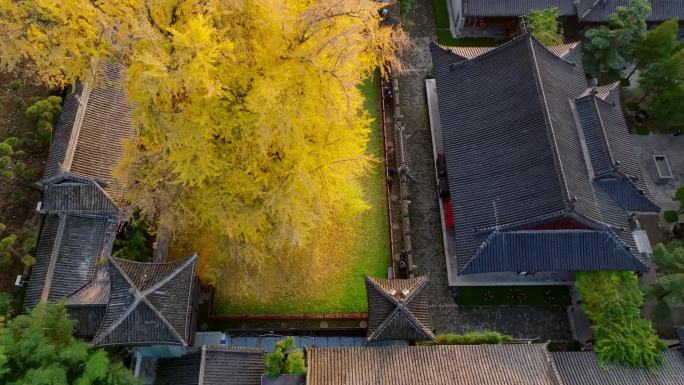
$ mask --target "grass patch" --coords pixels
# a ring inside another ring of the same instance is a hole
[[[433,0],[433,4],[435,13],[435,19],[436,25],[438,29],[446,28],[448,31],[450,23],[448,11],[447,0]]]
[[[570,304],[570,296],[567,286],[559,285],[552,286],[497,286],[487,287],[481,286],[459,288],[458,303],[463,306],[497,306],[506,305],[541,306],[566,306]]]
[[[330,262],[334,264],[344,264],[343,274],[334,281],[327,281],[324,288],[314,289],[325,289],[326,295],[314,299],[305,293],[300,295],[267,302],[246,301],[242,302],[232,301],[222,298],[216,299],[216,314],[221,315],[248,314],[297,314],[354,313],[367,311],[367,299],[362,275],[367,274],[373,276],[386,277],[390,257],[389,242],[389,231],[387,213],[387,202],[385,192],[384,162],[378,161],[360,183],[364,190],[365,200],[371,208],[360,215],[353,225],[355,238],[350,245],[334,245],[348,249],[341,252],[344,257]],[[384,152],[379,87],[379,73],[376,73],[359,87],[366,98],[365,107],[369,114],[376,118],[372,125],[367,151],[379,160],[384,158]]]

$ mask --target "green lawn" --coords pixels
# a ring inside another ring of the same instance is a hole
[[[355,229],[357,233],[355,244],[348,252],[348,258],[341,263],[349,264],[350,268],[346,270],[344,278],[326,285],[331,295],[321,299],[301,297],[291,297],[270,303],[235,303],[225,299],[217,299],[215,312],[219,315],[252,314],[319,314],[367,312],[367,302],[363,274],[385,278],[390,259],[389,242],[389,231],[387,213],[387,202],[385,192],[384,163],[380,161],[374,164],[372,171],[362,180],[366,202],[371,206],[369,210],[361,214]],[[365,81],[360,87],[366,98],[366,110],[376,118],[372,126],[367,152],[382,161],[384,156],[381,111],[379,97],[379,74],[376,72],[372,79]]]
[[[450,30],[450,24],[447,4],[447,0],[433,0],[433,2],[435,13],[435,19],[437,30],[437,38],[439,43],[443,45],[452,46],[480,47],[489,46],[496,46],[496,39],[488,37],[468,38],[460,38],[456,39],[452,37]]]
[[[458,303],[463,306],[486,306],[490,305],[494,306],[509,305],[536,306],[566,306],[570,304],[570,298],[567,286],[559,285],[551,286],[502,286],[480,287],[465,287],[459,288],[458,299]]]

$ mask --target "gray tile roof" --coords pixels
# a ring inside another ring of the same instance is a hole
[[[553,371],[544,344],[525,344],[523,345],[473,345],[388,347],[374,348],[312,348],[307,350],[307,385],[488,385],[558,385],[556,376]]]
[[[463,0],[463,13],[465,16],[484,17],[522,16],[528,13],[532,10],[540,10],[558,6],[561,15],[575,15],[575,9],[573,5],[573,0]]]
[[[174,344],[188,346],[192,340],[196,301],[195,267],[197,255],[184,260],[166,263],[142,263],[113,258],[109,259],[110,292],[105,317],[92,342],[96,345]]]
[[[155,380],[155,385],[259,385],[261,381],[261,376],[264,372],[264,366],[265,352],[260,349],[253,349],[229,347],[218,345],[202,346],[201,351],[196,351],[177,358],[168,358],[160,359],[157,364],[157,376]]]
[[[40,212],[44,215],[35,253],[36,261],[31,270],[24,306],[29,309],[41,302],[58,300],[71,294],[85,285],[93,278],[96,259],[110,255],[116,231],[119,209],[99,185],[90,178],[64,173],[58,173],[43,182],[43,204]]]
[[[92,338],[97,331],[104,317],[106,309],[106,305],[79,305],[75,306],[67,306],[66,308],[69,318],[76,321],[76,324],[74,328],[74,333],[81,338]]]
[[[105,216],[58,214],[48,214],[44,218],[38,241],[35,255],[36,261],[32,268],[24,303],[25,308],[29,309],[42,302],[59,300],[71,294],[89,282],[93,277],[97,257],[105,256],[110,253],[116,229],[116,222],[115,218]]]
[[[365,276],[365,281],[368,300],[368,340],[434,340],[428,318],[428,303],[427,292],[422,290],[428,282],[428,276],[406,279],[391,279],[374,278]]]
[[[199,385],[199,378],[200,366],[202,358],[202,354],[201,350],[197,349],[180,357],[168,358],[160,358],[157,362],[155,385]]]
[[[81,288],[71,295],[69,297],[66,302],[66,306],[91,305],[107,305],[109,299],[110,289],[110,283],[109,270],[105,265],[97,268],[93,279]]]
[[[93,178],[80,176],[68,173],[58,173],[42,182],[43,188],[43,196],[42,211],[52,213],[59,212],[73,214],[94,214],[113,215],[118,213],[118,209],[116,204],[103,188]]]
[[[530,11],[554,7],[558,7],[561,16],[576,16],[581,20],[591,22],[606,22],[609,15],[615,11],[618,6],[628,6],[630,0],[463,0],[463,14],[467,17],[506,17],[527,15]],[[647,17],[647,21],[662,21],[674,18],[684,19],[684,2],[677,0],[650,0],[653,12]]]
[[[48,178],[62,172],[61,166],[64,161],[71,136],[72,129],[74,124],[79,107],[79,99],[83,93],[83,88],[80,83],[74,88],[69,89],[63,101],[61,113],[53,130],[51,143],[44,173],[44,178]]]
[[[573,272],[593,265],[597,269],[630,269],[643,270],[625,210],[635,206],[634,194],[649,196],[644,192],[636,190],[630,195],[615,193],[615,187],[599,179],[610,176],[627,176],[646,191],[619,106],[617,92],[602,88],[598,96],[589,92],[576,46],[571,49],[550,50],[527,34],[469,60],[434,45],[432,50],[453,214],[455,220],[456,254],[452,261],[452,270],[465,274],[507,266],[521,269],[512,271],[540,271],[544,268],[563,265]],[[570,223],[564,230],[592,230],[596,232],[555,234],[542,231],[535,235],[526,234],[490,236],[494,232],[542,229],[560,221]],[[522,259],[495,262],[492,258],[502,255],[506,242],[514,242],[516,247],[527,247],[529,254]],[[559,246],[596,248],[608,253],[591,261],[571,250],[560,250]],[[487,256],[467,270],[463,270],[475,256]],[[630,262],[619,247],[629,247]],[[608,256],[619,257],[619,261],[610,261]],[[609,166],[619,160],[618,168]],[[591,168],[595,161],[598,169]]]
[[[594,352],[557,352],[551,354],[564,385],[681,385],[684,381],[684,356],[677,352],[663,352],[664,365],[653,373],[647,369],[631,368],[608,364],[600,365],[597,360]]]
[[[496,49],[496,47],[476,47],[454,46],[449,46],[438,44],[440,48],[447,50],[459,56],[463,59],[473,59],[484,54]],[[546,47],[557,56],[562,58],[566,58],[570,57],[572,53],[580,51],[578,48],[578,43],[569,43],[556,46]]]
[[[684,3],[680,0],[649,0],[653,11],[648,15],[647,20],[652,22],[663,21],[674,18],[678,18],[680,20],[684,20]],[[615,11],[617,7],[624,6],[628,6],[630,0],[608,0],[604,1],[595,1],[596,4],[591,8],[581,20],[592,22],[604,22],[608,20],[608,16]]]
[[[68,93],[65,100],[62,113],[55,128],[44,178],[48,179],[61,172],[66,172],[94,178],[118,204],[123,204],[124,200],[122,183],[113,176],[112,171],[124,154],[123,141],[137,135],[132,125],[132,106],[127,100],[122,83],[123,69],[113,62],[99,65],[97,81],[91,86],[78,84],[76,93]]]
[[[640,164],[634,155],[632,139],[627,130],[625,121],[620,105],[619,82],[598,88],[596,95],[588,95],[577,99],[575,104],[580,103],[590,104],[591,113],[598,117],[594,125],[582,125],[582,129],[589,148],[591,163],[600,186],[614,200],[627,211],[642,212],[659,212],[660,208],[655,204],[647,188]],[[609,157],[611,164],[594,160],[600,157],[597,151],[603,151]]]
[[[109,271],[107,267],[97,267],[94,277],[91,281],[66,299],[66,308],[70,319],[77,321],[75,328],[75,333],[82,337],[93,338],[104,318],[109,297],[110,288]]]
[[[620,239],[611,232],[590,230],[542,230],[528,231],[493,232],[477,253],[466,265],[461,273],[465,274],[526,271],[536,272],[545,271],[575,271],[618,270],[645,271],[647,267],[626,249]],[[546,258],[551,254],[555,258]]]

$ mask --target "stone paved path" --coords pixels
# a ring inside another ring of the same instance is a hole
[[[503,307],[464,308],[455,305],[448,284],[436,190],[431,139],[424,80],[433,67],[429,53],[429,43],[435,39],[434,16],[432,0],[414,1],[410,19],[413,23],[409,32],[415,45],[415,49],[403,58],[412,67],[407,73],[399,78],[401,109],[407,132],[406,142],[410,172],[412,179],[410,194],[412,203],[410,209],[414,262],[418,266],[417,275],[431,273],[429,292],[431,297],[430,317],[432,325],[438,333],[494,330],[525,339],[570,339],[570,329],[565,308]]]

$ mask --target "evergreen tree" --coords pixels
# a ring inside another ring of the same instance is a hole
[[[657,300],[657,306],[655,310],[655,316],[658,320],[668,322],[671,318],[671,312],[673,307],[684,303],[684,244],[679,241],[674,241],[667,247],[660,243],[654,248],[653,259],[658,269],[663,275],[655,282],[650,285],[646,291],[647,297]]]
[[[112,363],[105,351],[93,348],[88,343],[77,340],[71,335],[75,322],[68,319],[64,304],[45,305],[41,303],[29,314],[16,317],[0,328],[0,383],[10,385],[130,385],[138,384],[132,373],[119,363]]]
[[[677,47],[678,19],[672,19],[659,24],[656,28],[649,30],[643,42],[635,49],[635,57],[638,68],[642,71],[648,69],[651,65],[667,59],[670,57]]]
[[[650,3],[646,0],[630,0],[629,7],[618,7],[616,12],[608,16],[608,26],[601,26],[591,29],[586,32],[583,44],[583,62],[585,71],[592,77],[607,76],[616,78],[624,68],[633,63],[636,48],[641,44],[646,37],[646,18],[651,11]]]

